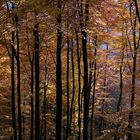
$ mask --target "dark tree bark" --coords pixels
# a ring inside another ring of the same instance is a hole
[[[89,114],[89,101],[88,103],[89,99],[88,86],[88,70],[87,55],[87,44],[86,46],[87,42],[87,33],[84,31],[82,31],[82,39],[83,55],[84,71],[84,123],[83,127],[84,125],[83,134],[83,138],[84,140],[88,140],[88,130]]]
[[[132,77],[131,81],[132,79],[131,94],[130,109],[132,109],[134,107],[135,103],[136,86],[136,69],[137,65],[136,67],[137,61],[137,56],[138,50],[137,52],[139,45],[137,45],[136,36],[136,25],[137,23],[136,16],[133,20],[132,9],[133,11],[133,7],[134,6],[130,5],[130,20],[132,32],[133,40],[133,45],[134,49],[132,51],[131,49],[132,59]],[[131,130],[132,132],[133,120],[134,115],[133,117],[133,111],[131,110],[129,114],[129,121],[128,128],[130,132],[128,134],[128,140],[132,140],[133,139],[132,134]],[[140,32],[139,33],[140,35]]]
[[[91,61],[89,61],[89,70],[90,68],[89,73],[89,79],[88,86],[88,90],[89,96],[88,94],[89,97],[89,101],[90,99],[90,94],[92,86],[92,82],[93,74],[93,62]]]
[[[76,44],[77,60],[78,70],[77,68],[78,72],[78,140],[82,139],[81,138],[81,120],[82,106],[82,102],[81,87],[81,56],[80,51],[81,53],[79,46],[79,27],[76,27],[76,16],[75,19],[75,28]],[[78,0],[76,2],[77,9],[81,9],[75,13],[79,15],[75,15],[80,17],[80,24],[82,29],[82,19],[81,21],[82,15],[82,5],[80,1]]]
[[[35,139],[34,138],[34,65],[33,61],[34,63],[33,59],[30,64],[31,66],[31,78],[30,76],[31,80],[30,83],[31,81],[30,86],[31,94],[30,98],[31,110],[31,135],[30,136],[31,140]]]
[[[130,108],[132,109],[134,106],[135,97],[136,89],[135,91],[136,87],[136,66],[137,56],[136,53],[133,59],[133,67],[132,76],[132,80],[131,95],[131,99]],[[130,111],[129,116],[129,122],[128,129],[130,130],[132,129],[133,119],[133,111]],[[130,133],[128,133],[128,140],[132,140],[132,135],[131,130]]]
[[[26,77],[24,80],[24,91],[23,95],[24,93],[23,98],[23,110],[22,123],[23,121],[22,130],[22,135],[25,136],[26,135],[25,132],[25,128],[26,126],[25,121],[26,123],[25,119],[26,119],[25,115],[26,111],[26,104],[25,99],[26,101],[25,97],[26,99],[26,85],[25,87],[26,81]],[[23,139],[24,139],[24,138],[23,137]]]
[[[135,49],[134,52],[135,50],[134,54],[135,52],[133,59],[133,64],[132,68],[133,66],[132,70],[133,68],[132,73],[132,81],[131,94],[131,98],[130,109],[132,109],[134,107],[135,103],[134,104],[135,100],[136,88],[136,67],[137,57],[137,53]],[[130,133],[128,133],[128,140],[132,140],[132,135],[131,131],[133,123],[133,111],[130,111],[129,116],[129,123],[128,128],[130,131]]]
[[[82,139],[81,138],[81,77],[80,79],[81,73],[80,60],[79,45],[79,39],[78,32],[75,28],[76,39],[77,53],[77,58],[78,72],[78,130],[79,128],[78,133],[78,140]]]
[[[117,107],[117,112],[121,111],[120,110],[120,107],[122,99],[123,91],[123,68],[124,54],[124,48],[123,46],[121,53],[121,58],[120,69],[119,67],[120,71],[119,69],[120,81],[120,86],[119,84],[120,89],[120,93],[118,102]]]
[[[19,140],[22,140],[22,127],[21,112],[21,94],[20,85],[21,87],[20,80],[20,75],[21,77],[20,70],[20,55],[19,44],[20,46],[19,41],[19,28],[18,30],[19,19],[16,13],[15,18],[16,30],[16,34],[17,48],[17,55],[16,59],[17,63],[17,86],[18,100],[18,119],[19,133]]]
[[[13,132],[13,136],[10,138],[13,140],[17,140],[18,135],[17,134],[17,129],[16,114],[16,109],[15,104],[16,106],[15,95],[15,57],[17,61],[17,56],[16,51],[14,47],[15,39],[15,33],[13,30],[11,33],[11,55],[10,52],[7,47],[7,44],[6,47],[8,51],[9,56],[11,59],[11,88],[12,104],[12,120]],[[18,25],[16,22],[16,31],[17,45],[19,45],[18,38],[17,39],[18,30],[17,25]],[[10,8],[8,3],[6,0],[6,3],[7,11],[10,12]],[[14,17],[12,17],[13,25],[16,19],[16,16]],[[11,8],[14,9],[14,4],[13,1],[11,4]],[[6,39],[5,40],[6,42]]]
[[[123,69],[124,55],[124,48],[122,45],[121,56],[121,60],[119,70],[119,74],[120,80],[119,87],[120,93],[117,105],[117,112],[121,111],[120,110],[121,102],[122,102],[123,88]],[[119,137],[117,136],[119,125],[120,124],[117,124],[116,131],[116,133],[114,137],[114,140],[119,140]]]
[[[47,120],[46,116],[47,110],[47,98],[46,97],[48,84],[47,77],[48,72],[47,61],[47,53],[46,55],[45,64],[45,68],[44,81],[44,87],[43,85],[44,89],[44,95],[43,108],[43,116],[44,120],[43,118],[44,122],[43,125],[44,123],[44,140],[48,139],[47,138],[47,125],[46,127]],[[46,84],[47,81],[47,86]]]
[[[83,17],[83,0],[81,0],[80,3],[78,2],[80,6],[80,23],[81,29],[82,43],[83,59],[84,75],[84,86],[83,90],[84,96],[84,113],[83,128],[83,138],[84,140],[88,140],[88,131],[89,129],[88,130],[89,118],[89,95],[88,90],[89,92],[88,87],[88,65],[87,50],[87,32],[86,32],[88,17],[89,19],[89,1],[87,0],[85,2],[85,13]]]
[[[34,32],[35,44],[34,48],[35,46],[35,140],[40,140],[40,85],[39,87],[40,79],[39,77],[40,73],[39,58],[39,25],[37,22],[34,27]]]
[[[67,128],[66,128],[66,139],[68,139],[69,136],[69,131],[70,131],[70,119],[69,119],[69,116],[70,116],[70,108],[69,108],[69,49],[71,48],[69,46],[70,46],[70,40],[69,40],[69,36],[67,35],[67,77],[66,77],[66,81],[67,81]],[[67,25],[68,26],[68,25]],[[68,27],[67,28],[68,28]]]
[[[91,119],[90,133],[90,136],[91,140],[93,140],[93,123],[94,109],[95,98],[96,88],[96,80],[97,66],[96,60],[97,54],[97,47],[96,49],[97,45],[97,37],[95,40],[95,44],[94,55],[95,59],[94,60],[94,71],[93,78],[94,76],[93,83],[93,93],[92,102],[92,106]]]
[[[139,23],[140,21],[140,16],[138,4],[137,0],[134,0],[135,6],[136,14],[138,18]]]
[[[71,65],[72,69],[72,97],[71,102],[70,115],[70,136],[72,132],[72,128],[73,114],[75,113],[74,109],[75,110],[74,104],[75,94],[75,75],[74,64],[74,60],[73,47],[73,40],[71,40],[71,63],[72,67]],[[75,122],[74,120],[74,124],[75,126]]]
[[[14,43],[14,31],[12,31],[11,34],[11,88],[12,94],[11,92],[12,96],[12,124],[14,133],[13,138],[13,140],[17,140],[17,129],[16,120],[16,116],[15,101],[15,75],[14,77],[15,73],[15,67],[14,69],[15,65],[15,61],[14,63],[15,59],[13,58],[15,58],[15,54]]]
[[[56,140],[61,140],[62,138],[62,133],[61,135],[62,129],[62,69],[61,56],[62,42],[62,38],[61,23],[61,0],[58,0],[57,7],[59,11],[59,13],[57,17],[57,57],[56,72],[56,103],[57,107],[56,118]]]

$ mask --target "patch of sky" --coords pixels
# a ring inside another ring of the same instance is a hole
[[[6,7],[8,11],[9,10],[10,11],[14,9],[14,7],[15,7],[13,2],[9,1],[6,3]]]
[[[108,50],[108,44],[106,43],[102,43],[100,47],[100,48],[104,50]]]

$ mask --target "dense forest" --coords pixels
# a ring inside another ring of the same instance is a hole
[[[0,140],[140,140],[140,76],[140,0],[0,0]]]

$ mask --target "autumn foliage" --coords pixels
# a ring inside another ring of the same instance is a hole
[[[1,0],[0,3],[0,140],[84,140],[119,140],[123,139],[134,140],[140,140],[139,129],[140,131],[140,92],[139,94],[140,75],[140,0],[134,0],[70,0]]]

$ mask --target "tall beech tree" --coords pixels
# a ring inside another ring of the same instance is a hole
[[[57,107],[56,118],[56,140],[61,140],[62,138],[62,65],[61,58],[62,42],[62,28],[61,30],[62,24],[61,15],[62,9],[62,5],[61,0],[58,0],[57,2],[58,14],[56,19],[57,21],[57,54],[56,61],[57,59],[56,70],[56,103]]]
[[[40,140],[40,85],[39,87],[40,83],[40,75],[39,77],[40,73],[39,60],[39,43],[40,45],[39,40],[39,24],[36,20],[37,23],[35,23],[34,28],[34,39],[35,43],[34,46],[35,50],[34,48],[35,52],[34,54],[35,56],[34,55],[35,63],[35,138],[36,140]]]
[[[47,98],[46,98],[48,83],[49,81],[47,79],[48,72],[47,61],[47,55],[46,53],[45,67],[44,81],[44,100],[43,107],[44,121],[44,139],[46,140],[47,138],[47,125],[46,127],[47,120],[46,116],[47,110]],[[47,81],[47,86],[46,84]]]
[[[14,40],[15,36],[14,31],[12,31],[11,34],[11,84],[12,98],[11,97],[12,101],[12,123],[14,134],[13,132],[14,136],[13,134],[13,140],[17,140],[17,130],[16,115],[15,100],[15,50],[14,46],[15,38]]]
[[[75,100],[75,76],[74,61],[74,50],[73,41],[71,38],[71,61],[72,75],[72,97],[71,101],[70,114],[70,136],[72,132],[72,123],[73,123],[74,128],[75,126],[75,117],[74,119],[75,115],[75,108],[74,104]],[[74,131],[75,128],[73,130]]]
[[[16,36],[17,50],[16,54],[17,68],[17,86],[18,100],[18,119],[19,133],[19,139],[22,140],[22,122],[21,118],[22,120],[21,113],[21,88],[20,90],[21,86],[20,79],[21,81],[20,76],[21,75],[20,72],[21,74],[20,69],[20,48],[19,35],[19,31],[18,27],[19,23],[19,18],[17,14],[16,14],[14,18],[15,22],[16,30]]]
[[[129,121],[128,128],[130,132],[128,134],[128,140],[132,140],[133,138],[132,133],[131,133],[133,125],[134,119],[134,115],[133,110],[132,110],[135,105],[136,88],[136,83],[137,67],[138,52],[139,46],[139,42],[140,38],[139,36],[140,32],[138,30],[138,34],[136,30],[137,30],[137,18],[135,16],[136,14],[137,16],[137,10],[136,13],[134,11],[133,6],[130,2],[129,12],[130,16],[130,27],[132,38],[132,42],[131,44],[130,37],[128,35],[128,29],[126,24],[126,30],[127,40],[130,48],[132,60],[132,69],[130,68],[131,76],[132,74],[131,81],[131,93],[130,106]],[[129,65],[128,63],[129,67],[131,67],[130,65]],[[135,15],[134,14],[135,13]]]
[[[87,0],[85,2],[85,7],[82,5],[84,5],[83,0],[81,0],[80,3],[80,18],[81,22],[80,20],[81,30],[82,43],[83,57],[83,61],[84,77],[84,85],[83,89],[84,97],[84,113],[83,128],[83,138],[84,140],[88,140],[88,133],[89,111],[89,100],[88,85],[88,64],[87,49],[87,24],[89,17],[89,1]],[[84,10],[85,8],[85,11],[86,12],[83,12],[83,8]]]
[[[75,28],[76,43],[76,47],[77,57],[78,73],[78,128],[79,128],[78,132],[79,130],[78,135],[78,140],[82,139],[81,138],[81,103],[82,105],[81,99],[82,101],[81,92],[81,68],[80,63],[81,59],[79,47],[79,37],[78,33],[79,31]]]
[[[96,82],[97,78],[96,80],[97,76],[97,61],[96,63],[97,55],[97,46],[98,48],[97,43],[97,35],[94,40],[95,47],[94,52],[94,58],[95,56],[94,60],[93,64],[94,63],[93,69],[94,67],[93,79],[94,77],[93,82],[93,88],[92,103],[92,110],[91,114],[90,129],[90,139],[92,140],[93,138],[93,119],[95,107],[94,103],[95,105],[95,100],[96,86]]]
[[[67,88],[66,86],[67,90],[67,124],[66,128],[67,126],[66,131],[66,139],[70,138],[69,137],[70,129],[70,118],[69,120],[70,116],[70,112],[69,101],[69,90],[70,92],[69,87],[69,70],[70,72],[69,67],[69,60],[70,60],[69,56],[70,44],[69,33],[68,28],[69,30],[69,23],[67,20],[67,76],[66,74]]]
[[[81,11],[77,11],[75,15],[74,28],[75,33],[76,47],[77,61],[78,69],[77,67],[78,77],[78,140],[82,139],[81,138],[81,116],[82,104],[82,100],[81,85],[81,52],[80,48],[79,33],[79,25],[77,28],[76,23],[77,22],[79,21],[76,20],[76,16],[79,16],[77,17],[81,16]],[[76,8],[80,9],[80,1],[78,0],[76,2]]]
[[[124,67],[124,59],[125,51],[126,43],[126,39],[124,33],[124,24],[123,22],[122,33],[122,37],[121,48],[120,55],[121,53],[120,57],[120,61],[119,72],[119,93],[120,91],[118,100],[117,104],[117,108],[116,109],[118,113],[121,109],[122,100],[123,94],[123,87],[124,89],[123,85],[123,81],[124,81],[123,77],[124,69],[123,71]],[[116,129],[116,133],[114,137],[114,140],[118,140],[120,138],[117,136],[118,132],[119,124],[117,124]]]

